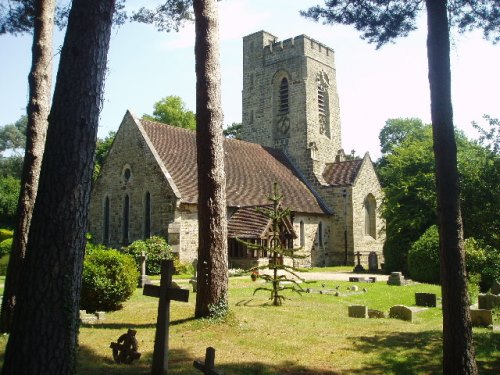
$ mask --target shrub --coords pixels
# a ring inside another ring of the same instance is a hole
[[[2,242],[5,240],[13,237],[13,231],[9,229],[4,228],[0,228],[0,242]]]
[[[482,292],[486,292],[492,285],[495,280],[500,280],[500,252],[496,249],[490,246],[484,245],[479,241],[472,238],[465,239],[466,267],[468,275],[475,274],[480,275],[480,279],[478,283]]]
[[[177,275],[194,275],[194,268],[192,263],[181,262],[177,256],[174,256],[174,265],[176,272]]]
[[[157,236],[154,236],[146,240],[137,240],[127,247],[123,249],[124,253],[128,254],[133,256],[139,269],[140,269],[140,259],[143,250],[147,257],[146,266],[146,273],[149,275],[159,275],[161,271],[161,260],[166,259],[172,259],[173,257],[170,248],[165,239]]]
[[[99,246],[92,249],[87,249],[87,253],[84,260],[82,283],[81,308],[91,311],[113,311],[121,308],[121,304],[131,296],[136,287],[139,275],[134,261],[132,257],[113,249],[107,249]]]
[[[11,237],[0,242],[0,258],[8,254],[10,254],[11,249],[13,240]]]
[[[485,265],[481,273],[481,280],[480,285],[482,291],[486,291],[490,289],[493,284],[495,280],[500,282],[500,251],[495,248],[487,246],[485,249],[486,256],[486,260]]]
[[[439,241],[439,236],[437,226],[435,225],[427,229],[418,240],[413,243],[408,254],[408,269],[411,278],[417,281],[432,283],[439,283],[440,277]]]

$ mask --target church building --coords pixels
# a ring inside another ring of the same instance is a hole
[[[258,209],[271,203],[268,198],[276,181],[284,197],[283,205],[291,210],[290,220],[287,224],[290,247],[302,247],[306,259],[294,260],[297,266],[353,265],[358,251],[362,263],[374,270],[383,264],[382,248],[385,238],[384,223],[379,212],[382,196],[380,184],[368,153],[361,159],[347,160],[341,146],[341,130],[334,53],[332,49],[304,35],[281,41],[268,32],[260,31],[243,38],[242,140],[228,139],[224,140],[228,226],[229,266],[245,268],[267,262],[269,255],[246,247],[235,238],[265,244],[269,237],[269,221]],[[127,111],[93,189],[90,212],[90,230],[95,241],[119,248],[137,240],[156,235],[165,237],[182,262],[189,262],[196,258],[198,241],[196,139],[196,132],[139,119]]]

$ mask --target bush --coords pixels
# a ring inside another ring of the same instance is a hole
[[[8,254],[10,254],[13,240],[11,237],[0,242],[0,258]]]
[[[176,272],[177,275],[194,275],[194,268],[192,263],[188,263],[182,262],[179,260],[177,256],[175,256],[174,259],[174,265]]]
[[[439,238],[438,230],[436,224],[427,229],[419,239],[413,243],[408,254],[408,268],[410,276],[413,280],[431,283],[439,283],[440,277]]]
[[[13,237],[13,231],[9,229],[4,228],[0,228],[0,242],[2,242],[5,240]]]
[[[159,275],[161,271],[161,260],[166,259],[173,259],[173,255],[165,239],[157,236],[154,236],[146,240],[137,240],[127,247],[123,249],[123,252],[133,256],[136,262],[138,268],[140,271],[140,264],[141,254],[143,250],[147,257],[146,266],[146,273],[149,275]]]
[[[465,239],[466,267],[468,275],[475,274],[480,275],[480,279],[478,283],[482,292],[485,292],[489,290],[495,280],[500,280],[500,252],[495,248],[485,245],[473,238]]]
[[[500,251],[495,248],[486,246],[485,250],[486,256],[486,260],[485,265],[481,273],[481,280],[480,285],[482,291],[488,291],[496,280],[500,282]]]
[[[121,308],[121,304],[131,296],[137,285],[139,275],[134,261],[132,257],[113,249],[107,249],[99,246],[92,249],[87,248],[87,253],[84,260],[82,283],[81,308],[90,311],[113,311]]]

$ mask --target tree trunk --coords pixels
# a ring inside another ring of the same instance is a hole
[[[451,95],[450,48],[446,0],[426,0],[428,28],[427,48],[428,52],[429,78],[431,97],[431,113],[433,132],[436,174],[438,218],[440,241],[440,252],[443,322],[443,374],[477,374],[477,368],[475,363],[465,269],[462,222],[460,210],[456,147],[454,133]]]
[[[55,0],[35,1],[35,13],[32,52],[32,64],[29,76],[29,101],[27,109],[28,121],[25,152],[21,183],[21,190],[18,203],[17,222],[6,277],[0,317],[0,332],[9,332],[15,306],[18,285],[26,249],[30,224],[36,197],[42,159],[44,150],[50,107],[52,67],[52,42],[55,7]]]
[[[213,315],[213,307],[227,308],[227,291],[228,285],[226,200],[223,143],[223,115],[221,106],[217,6],[217,0],[193,0],[196,34],[195,51],[197,84],[196,85],[197,156],[198,172],[198,209],[199,231],[198,268],[198,288],[195,313],[197,318]]]
[[[30,375],[43,374],[69,374],[74,372],[77,337],[81,277],[96,138],[114,5],[114,0],[73,0],[61,56],[47,134],[46,146],[41,169],[39,187],[29,233],[29,237],[11,332],[7,346],[2,374]]]

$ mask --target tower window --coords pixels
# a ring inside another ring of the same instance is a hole
[[[281,81],[279,91],[279,99],[280,97],[279,105],[279,114],[282,115],[287,114],[289,111],[289,87],[288,80],[284,77]]]

